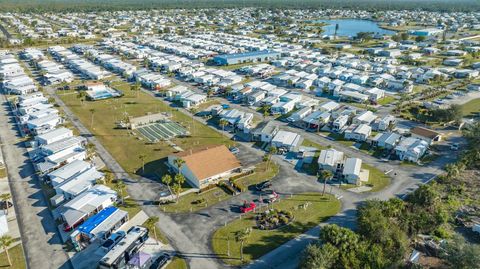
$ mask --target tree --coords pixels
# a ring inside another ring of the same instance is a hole
[[[77,96],[77,97],[80,101],[82,106],[84,105],[84,102],[87,95],[85,91],[82,90],[81,92],[80,90]]]
[[[360,236],[348,228],[344,228],[334,224],[332,225],[326,225],[321,228],[320,235],[320,239],[321,243],[326,244],[330,244],[339,251],[339,256],[337,260],[336,259],[337,268],[361,268],[359,256],[357,252],[359,251],[361,246],[360,241]]]
[[[317,244],[312,244],[308,245],[306,249],[303,251],[301,260],[300,261],[300,269],[326,269],[331,268],[337,259],[339,254],[339,252],[334,246],[329,243],[321,245]]]
[[[105,182],[108,184],[112,183],[114,179],[114,174],[112,172],[108,171],[106,172],[105,173]]]
[[[339,29],[339,25],[338,23],[335,25],[334,36],[335,41],[337,38],[337,33]]]
[[[174,160],[174,165],[177,167],[178,171],[177,169],[177,174],[181,172],[182,167],[185,163],[185,161],[183,159],[179,158],[178,158]]]
[[[181,192],[182,188],[180,184],[176,183],[174,183],[172,187],[172,190],[173,192],[176,196],[176,202],[177,204],[179,200],[179,196]]]
[[[402,32],[400,35],[400,39],[403,40],[408,40],[409,38],[409,34],[406,32]]]
[[[8,251],[9,247],[14,243],[14,239],[9,235],[4,235],[0,237],[0,248],[3,248],[6,254],[9,265],[10,266],[12,266],[12,262]]]
[[[8,203],[11,198],[11,194],[9,193],[4,193],[0,195],[0,199],[5,205],[5,214],[8,215],[9,211]]]
[[[147,158],[146,154],[141,154],[137,157],[141,160],[142,164],[142,173],[144,173],[145,162],[146,156]]]
[[[240,251],[241,259],[243,262],[244,258],[243,251],[244,245],[251,233],[251,228],[245,228],[244,230],[238,231],[235,234],[235,240],[238,242],[240,242]]]
[[[224,130],[225,126],[229,125],[228,124],[228,121],[225,119],[220,119],[219,124],[222,128],[222,131],[226,131]]]
[[[141,84],[137,81],[136,83],[131,85],[130,88],[130,90],[135,92],[136,93],[136,97],[137,99],[141,88]]]
[[[177,183],[181,185],[183,185],[184,184],[186,180],[184,176],[181,174],[179,173],[175,175],[174,179],[175,183]]]
[[[426,40],[426,37],[424,36],[417,36],[415,39],[416,42],[422,42]]]
[[[149,231],[153,231],[155,239],[157,240],[157,245],[158,243],[156,232],[156,224],[159,220],[159,217],[157,216],[151,216],[153,217],[149,217],[145,222],[145,226],[148,228]]]
[[[87,142],[86,149],[87,155],[88,155],[90,159],[95,153],[96,148],[94,144],[90,142],[88,144]]]
[[[262,159],[263,161],[264,163],[265,161],[265,171],[268,171],[269,167],[269,165],[271,158],[271,153],[269,152],[265,154]]]
[[[170,192],[171,194],[172,192],[171,188],[170,186],[172,182],[173,179],[172,178],[169,174],[165,174],[163,177],[162,175],[161,182],[166,185]]]
[[[447,241],[444,247],[444,252],[440,255],[454,268],[462,269],[473,268],[477,268],[480,263],[480,246],[478,245],[467,243],[463,238],[459,236],[454,236],[453,240]]]
[[[95,110],[96,109],[93,108],[89,109],[91,116],[91,125],[90,123],[91,127],[92,128],[93,128],[93,124],[94,118]]]
[[[322,197],[325,193],[326,185],[327,181],[331,179],[333,177],[333,173],[329,170],[322,170],[318,175],[318,179],[321,180],[323,180],[323,186]]]
[[[120,201],[122,205],[124,204],[124,200],[125,196],[126,187],[125,183],[121,180],[120,180],[115,184],[114,188],[116,192],[117,190],[118,195],[120,199]]]

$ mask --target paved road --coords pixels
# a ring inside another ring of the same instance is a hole
[[[48,207],[48,203],[42,191],[41,186],[37,178],[33,167],[23,146],[18,140],[16,127],[9,113],[9,107],[3,94],[0,97],[1,106],[0,113],[0,138],[2,143],[1,148],[5,161],[7,167],[10,186],[14,202],[23,243],[27,266],[32,269],[57,268],[72,268],[67,255],[62,248],[62,244],[56,224]]]

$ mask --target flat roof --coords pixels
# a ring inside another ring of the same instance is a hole
[[[36,138],[48,141],[59,136],[61,136],[69,133],[73,135],[73,131],[64,127],[60,127],[62,128],[57,128],[53,130],[43,134],[39,135],[36,136]]]

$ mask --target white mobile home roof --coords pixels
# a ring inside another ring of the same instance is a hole
[[[36,136],[36,138],[35,139],[41,143],[49,144],[58,141],[67,137],[69,137],[73,136],[73,131],[64,127],[61,127],[40,135]]]
[[[81,160],[76,160],[48,174],[48,176],[52,181],[52,185],[57,185],[70,178],[83,172],[93,166],[89,163]]]
[[[103,177],[103,173],[96,170],[96,168],[92,167],[82,173],[71,178],[57,186],[56,189],[60,190],[64,193],[68,193],[72,195],[77,196],[88,188],[95,183],[95,181]]]
[[[358,158],[347,158],[345,162],[344,167],[343,174],[350,175],[359,175],[360,173],[361,168],[362,164],[362,160]]]
[[[84,137],[76,136],[72,137],[70,137],[53,143],[51,144],[42,146],[43,149],[49,152],[53,152],[54,153],[84,142],[87,140]]]
[[[327,150],[322,150],[318,159],[318,163],[321,164],[332,166],[333,166],[337,163],[342,161],[344,156],[344,153],[336,150],[334,149],[329,149]]]
[[[79,220],[90,213],[101,205],[109,200],[113,202],[116,198],[116,192],[108,187],[103,185],[97,185],[92,188],[81,194],[65,204],[61,207],[62,214],[67,222],[70,226],[74,224]]]

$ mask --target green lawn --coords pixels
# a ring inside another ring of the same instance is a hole
[[[463,115],[468,117],[475,116],[479,116],[480,114],[480,98],[476,99],[474,99],[466,103],[461,107],[462,109]]]
[[[160,209],[165,212],[176,213],[184,213],[192,211],[197,211],[225,200],[231,198],[231,195],[218,186],[212,189],[199,194],[195,193],[190,193],[180,197],[177,203],[174,202],[160,206]],[[201,200],[205,201],[201,203],[195,203]]]
[[[174,257],[170,263],[164,268],[167,269],[187,269],[188,267],[188,266],[185,260],[181,258],[177,257]]]
[[[367,183],[364,184],[366,185],[372,187],[371,192],[375,192],[381,190],[390,184],[390,177],[380,170],[368,164],[364,163],[362,165],[362,169],[370,170],[369,171],[369,179]]]
[[[295,220],[290,224],[275,230],[262,230],[256,229],[255,222],[255,213],[250,213],[240,219],[235,220],[222,227],[215,232],[212,238],[212,245],[214,252],[228,264],[233,265],[240,265],[251,261],[258,258],[320,223],[325,221],[330,217],[338,213],[341,207],[341,203],[332,196],[327,195],[323,196],[317,193],[306,193],[299,194],[274,204],[274,208],[280,210],[287,210],[293,213]],[[252,228],[251,233],[244,244],[244,261],[240,261],[240,242],[235,241],[235,233],[246,229],[247,228]],[[299,205],[302,205],[308,202],[311,203],[306,210],[301,209],[297,209]],[[230,247],[230,257],[227,256],[227,247],[228,243]]]
[[[0,268],[5,269],[22,269],[26,268],[25,258],[23,253],[22,244],[19,244],[9,249],[9,254],[12,262],[12,266],[9,266],[6,254],[2,249],[0,253]]]
[[[171,141],[185,150],[197,146],[225,144],[231,144],[231,140],[223,139],[223,135],[196,121],[192,121],[191,116],[187,115],[143,92],[131,92],[129,84],[122,82],[123,84],[115,83],[111,86],[124,92],[124,96],[120,98],[96,101],[86,101],[82,105],[76,94],[71,91],[63,91],[58,95],[76,115],[85,126],[90,129],[101,143],[128,173],[134,173],[158,179],[167,171],[165,164],[166,157],[175,151],[165,142],[149,143],[136,132],[124,129],[117,129],[115,123],[125,118],[125,116],[141,116],[148,113],[167,112],[173,113],[172,119],[187,128],[192,133],[191,137],[174,139]],[[145,172],[141,168],[142,163],[139,156],[145,154]],[[92,108],[94,112],[93,119],[93,125],[91,124]]]
[[[378,103],[380,105],[386,105],[391,103],[395,101],[396,99],[392,96],[385,96],[385,97],[379,100]]]
[[[305,140],[303,141],[302,146],[308,147],[312,147],[318,149],[320,151],[328,148],[326,147],[321,145],[310,140],[306,139],[303,139]],[[315,155],[318,156],[319,156],[319,152]]]
[[[257,165],[255,169],[255,173],[252,174],[247,176],[236,179],[235,182],[237,184],[241,187],[242,190],[246,190],[249,186],[254,185],[255,185],[264,181],[269,180],[279,173],[279,166],[274,162],[270,162],[268,165],[268,170],[267,167],[267,163],[265,162],[261,162],[261,163]]]

